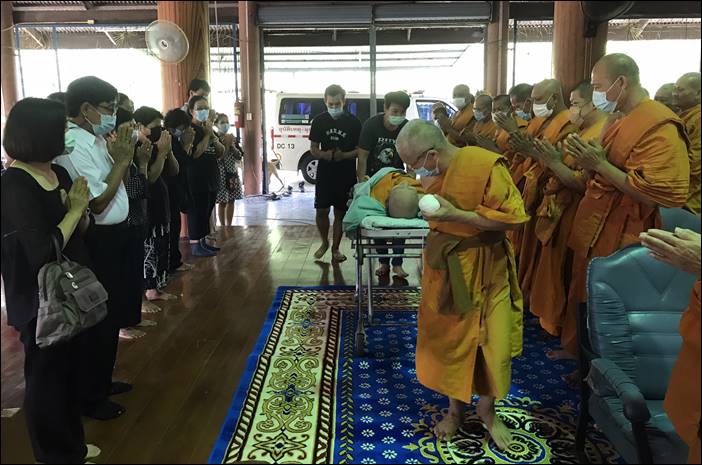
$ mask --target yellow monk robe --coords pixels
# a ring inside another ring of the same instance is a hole
[[[674,426],[677,433],[688,444],[689,450],[688,463],[700,463],[701,455],[699,431],[701,415],[700,386],[701,366],[700,357],[702,348],[700,339],[701,327],[700,319],[701,307],[701,282],[697,281],[694,286],[689,307],[683,314],[680,324],[680,333],[683,339],[682,346],[672,372],[664,403],[664,408]]]
[[[701,178],[702,174],[701,165],[701,139],[702,125],[700,119],[701,106],[699,104],[694,107],[689,109],[680,115],[685,126],[690,145],[689,160],[690,158],[690,190],[686,208],[699,215],[701,211]]]
[[[570,274],[572,266],[572,253],[567,246],[578,205],[582,197],[582,193],[567,188],[556,176],[550,176],[544,189],[544,197],[537,211],[535,233],[542,246],[535,274],[543,285],[532,286],[529,307],[531,312],[540,317],[541,326],[545,331],[554,336],[560,335],[566,304],[566,299],[570,283]],[[606,115],[590,127],[581,131],[579,135],[584,140],[599,141],[607,119]],[[577,170],[582,177],[586,175],[580,170],[574,158],[566,153],[563,161],[570,169]]]
[[[525,302],[529,302],[530,293],[538,262],[541,245],[536,235],[536,211],[542,201],[544,188],[548,177],[542,164],[531,157],[531,163],[524,175],[525,180],[522,195],[526,212],[532,219],[523,227],[518,262],[518,272],[520,287],[524,296]],[[577,131],[577,127],[570,122],[570,110],[564,110],[549,120],[538,138],[549,142],[554,146],[568,135]],[[544,281],[543,285],[551,285]]]
[[[451,118],[451,127],[459,133],[459,134],[466,130],[471,130],[473,125],[475,124],[474,114],[472,106],[468,105],[461,110],[455,113]],[[462,147],[466,145],[463,142],[455,139],[450,133],[447,138],[449,142],[455,146]]]
[[[466,284],[472,297],[473,308],[463,315],[442,313],[445,309],[438,308],[439,297],[447,284],[447,271],[432,269],[428,264],[425,254],[422,284],[422,299],[418,315],[418,328],[416,362],[418,380],[426,387],[460,401],[469,402],[473,393],[503,398],[508,394],[511,380],[511,359],[522,352],[522,321],[523,301],[517,284],[514,255],[510,242],[505,239],[492,245],[469,249],[458,253]],[[458,208],[475,212],[486,218],[510,224],[521,224],[529,219],[524,212],[521,197],[513,183],[502,156],[481,148],[469,147],[459,151],[446,173],[430,186],[427,192],[440,194]],[[467,238],[477,236],[481,231],[464,224],[441,222],[430,222],[431,230]]]
[[[495,140],[498,127],[491,119],[486,118],[485,120],[475,123],[472,129],[472,133],[476,136],[481,136],[486,137],[492,140]]]
[[[524,175],[533,162],[532,158],[525,155],[520,152],[514,152],[513,158],[510,167],[511,176],[516,187],[521,192],[524,187],[526,179]],[[535,138],[539,137],[545,127],[546,119],[537,117],[529,121],[526,130],[526,134]],[[521,229],[508,231],[507,235],[513,245],[515,252],[515,257],[520,255],[523,233],[523,228],[519,228]]]
[[[378,181],[371,189],[371,196],[384,205],[386,205],[391,189],[397,185],[404,182],[411,186],[416,188],[417,192],[421,194],[425,192],[420,182],[414,177],[402,172],[391,172]]]
[[[509,166],[512,166],[513,161],[514,157],[514,151],[509,141],[510,134],[503,129],[498,128],[496,135],[496,144],[499,149],[501,154],[507,159]],[[518,117],[515,117],[519,131],[522,132],[526,131],[527,125],[528,127],[528,122]]]
[[[654,204],[672,208],[683,207],[688,198],[690,170],[688,155],[688,143],[682,121],[661,103],[646,98],[630,113],[606,127],[602,136],[602,144],[607,152],[609,162],[627,174],[627,183]],[[585,194],[578,207],[568,244],[573,251],[573,266],[567,306],[561,337],[562,347],[574,356],[578,353],[576,328],[578,305],[586,300],[586,275],[588,262],[594,257],[607,256],[624,247],[639,242],[639,234],[652,228],[660,228],[661,224],[658,208],[643,204],[619,191],[598,173],[588,181]]]

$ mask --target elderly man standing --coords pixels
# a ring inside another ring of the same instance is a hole
[[[690,164],[690,187],[686,208],[699,215],[701,211],[701,157],[701,139],[702,125],[700,120],[701,82],[700,73],[694,72],[683,75],[676,83],[672,95],[673,103],[680,111],[680,117],[683,121],[690,144],[689,158]]]
[[[419,311],[416,362],[418,380],[425,386],[449,397],[449,412],[434,429],[438,439],[449,439],[461,425],[465,408],[474,393],[480,396],[477,411],[498,447],[505,451],[513,440],[508,430],[496,415],[495,400],[507,396],[511,380],[511,359],[522,352],[522,297],[517,282],[514,253],[504,231],[519,227],[528,220],[520,194],[513,183],[505,160],[501,155],[476,147],[458,148],[449,143],[437,127],[419,119],[407,124],[398,137],[397,148],[403,161],[425,179],[429,193],[436,194],[441,208],[431,215],[425,214],[430,223],[431,230],[425,251],[422,300]]]

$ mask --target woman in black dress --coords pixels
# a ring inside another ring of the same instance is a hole
[[[88,210],[89,193],[86,178],[79,177],[73,182],[65,169],[51,162],[64,151],[65,109],[61,103],[42,99],[26,98],[17,103],[10,112],[5,127],[4,149],[15,161],[1,177],[2,275],[5,287],[8,323],[19,331],[25,352],[25,390],[24,409],[30,439],[36,460],[45,463],[82,463],[100,452],[95,446],[86,447],[82,425],[79,375],[81,371],[92,369],[79,363],[81,353],[92,349],[95,336],[101,323],[85,331],[66,343],[40,349],[36,344],[38,297],[37,275],[41,267],[55,259],[54,237],[63,248],[63,254],[71,260],[87,266],[92,264],[81,234],[91,225]]]

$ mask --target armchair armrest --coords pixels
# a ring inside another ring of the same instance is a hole
[[[592,360],[590,370],[587,377],[588,384],[594,393],[601,396],[610,395],[616,395],[623,404],[624,412],[625,417],[634,424],[634,422],[645,423],[650,419],[651,415],[643,395],[637,385],[630,379],[628,375],[617,366],[613,361],[602,358]]]

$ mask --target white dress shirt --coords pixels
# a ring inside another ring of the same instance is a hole
[[[107,145],[103,137],[97,137],[69,121],[67,131],[65,135],[65,142],[66,150],[63,155],[56,158],[55,163],[65,168],[73,180],[80,176],[86,177],[90,195],[90,200],[97,198],[105,192],[108,186],[106,180],[114,165],[114,161],[108,152]],[[104,211],[100,214],[94,214],[96,225],[112,225],[121,223],[126,220],[129,212],[129,202],[125,186],[121,181],[117,192]]]

